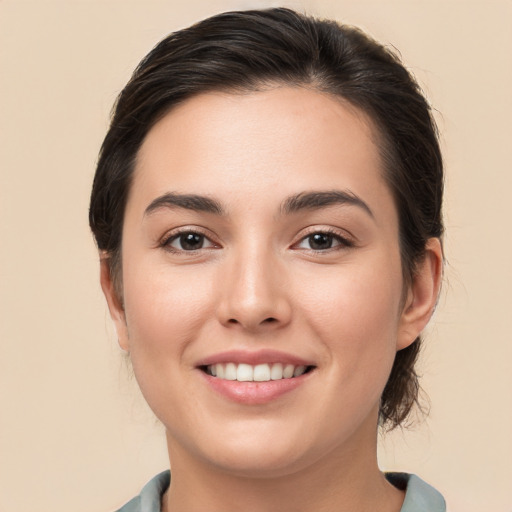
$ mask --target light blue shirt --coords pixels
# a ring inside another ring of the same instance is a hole
[[[401,489],[406,491],[405,499],[400,512],[446,512],[445,501],[439,492],[415,475],[404,473],[386,473],[386,477],[390,483]],[[168,470],[157,475],[144,486],[140,494],[131,500],[116,512],[160,512],[161,498],[164,493],[167,489],[170,483],[170,471]]]

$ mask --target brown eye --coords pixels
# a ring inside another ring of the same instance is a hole
[[[310,248],[314,250],[323,250],[331,248],[333,244],[334,238],[332,235],[324,233],[316,233],[307,237]]]
[[[315,232],[303,238],[298,245],[298,248],[315,251],[327,251],[325,250],[354,246],[351,242],[337,234],[329,232]]]
[[[206,236],[200,233],[191,231],[180,233],[169,238],[165,244],[168,247],[174,250],[181,251],[190,251],[199,250],[207,247],[211,247],[214,245],[206,237]]]

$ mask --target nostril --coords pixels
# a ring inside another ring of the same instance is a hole
[[[272,317],[268,317],[261,322],[261,324],[269,324],[278,322],[278,320],[276,318]],[[229,325],[230,324],[238,324],[241,323],[237,320],[233,318],[232,318],[228,320]]]

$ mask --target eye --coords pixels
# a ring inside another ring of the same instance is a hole
[[[170,236],[168,239],[164,241],[163,246],[173,251],[194,251],[206,248],[214,247],[214,245],[204,234],[193,231],[185,231]]]
[[[354,246],[350,241],[335,233],[322,231],[318,231],[310,234],[302,239],[297,246],[298,248],[303,249],[317,251],[327,251],[325,250]]]

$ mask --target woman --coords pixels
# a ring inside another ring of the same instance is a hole
[[[414,367],[420,346],[420,335],[435,307],[442,275],[442,163],[434,121],[416,83],[393,54],[356,29],[307,17],[285,9],[221,14],[167,37],[143,60],[118,99],[109,131],[102,146],[91,197],[90,223],[100,251],[102,285],[122,348],[129,352],[135,375],[149,405],[165,426],[172,471],[157,475],[122,511],[284,511],[444,511],[443,497],[416,476],[380,473],[376,460],[377,426],[392,428],[403,423],[417,400],[418,382]]]

